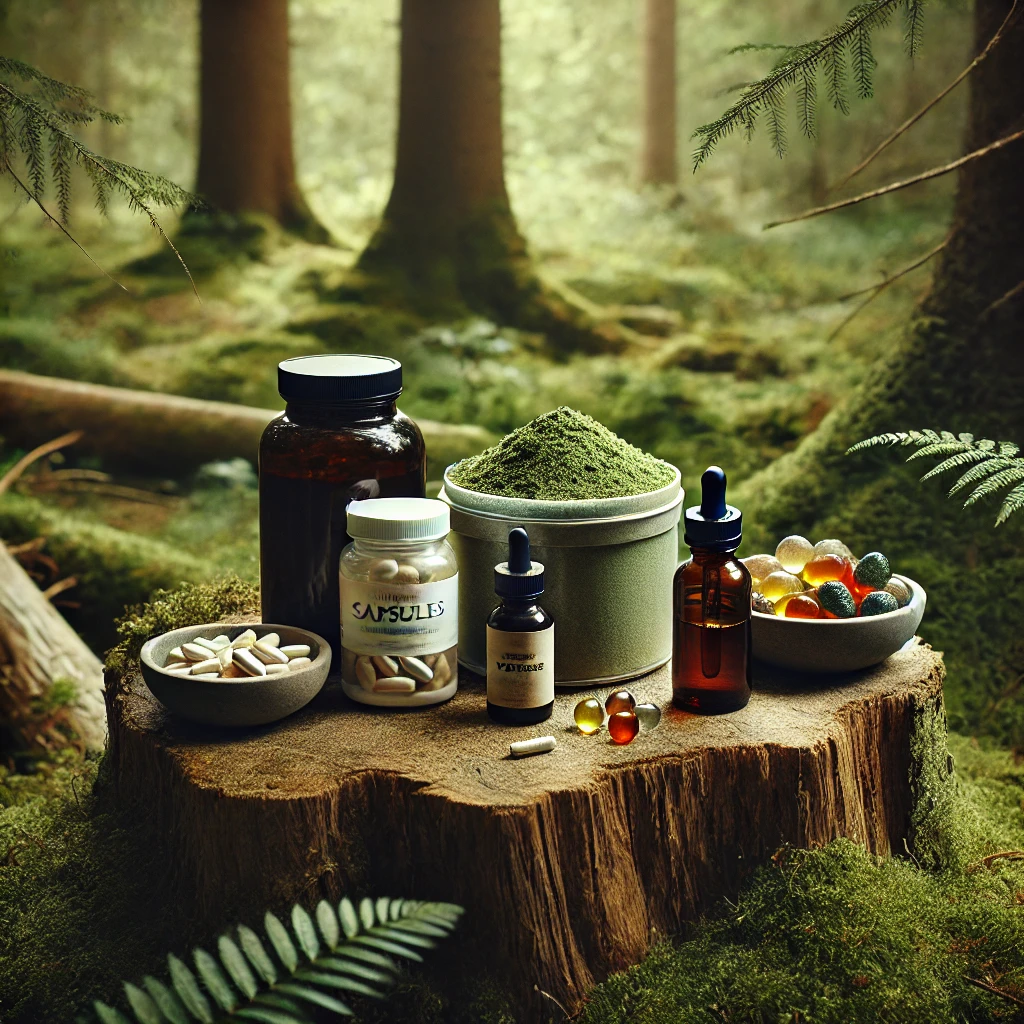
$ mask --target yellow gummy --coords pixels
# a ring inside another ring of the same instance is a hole
[[[604,709],[599,701],[594,698],[588,698],[579,702],[574,709],[574,720],[581,733],[588,735],[596,733],[604,725]]]
[[[782,571],[772,573],[761,582],[760,589],[761,594],[775,603],[777,613],[782,613],[779,604],[780,599],[804,591],[804,585],[798,577],[788,572]]]
[[[808,539],[798,535],[791,535],[780,541],[775,553],[777,558],[787,572],[795,574],[801,571],[814,554],[814,547]]]
[[[756,554],[741,560],[750,573],[753,580],[753,589],[759,589],[758,584],[773,572],[782,571],[784,567],[775,556],[767,554]]]

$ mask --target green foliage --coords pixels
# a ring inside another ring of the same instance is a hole
[[[384,988],[394,983],[399,967],[395,957],[421,963],[421,950],[431,949],[456,926],[463,908],[446,903],[364,898],[357,907],[345,897],[336,908],[322,899],[311,916],[301,905],[292,906],[291,931],[269,910],[263,919],[267,942],[245,924],[219,938],[216,958],[200,947],[193,951],[194,971],[178,957],[169,954],[170,987],[148,974],[140,987],[126,981],[123,990],[137,1024],[187,1024],[192,1019],[208,1024],[231,1017],[271,1024],[308,1024],[310,1014],[322,1009],[339,1016],[350,1016],[353,1010],[337,996],[337,992],[382,999]],[[129,1024],[125,1014],[98,999],[92,1003],[101,1024]]]
[[[908,462],[924,457],[942,456],[943,460],[921,477],[922,483],[951,470],[965,470],[948,492],[950,497],[974,486],[964,503],[965,508],[1006,488],[1011,488],[1004,498],[994,525],[999,526],[1024,506],[1024,457],[1019,455],[1019,447],[1011,442],[997,442],[987,439],[976,440],[971,433],[954,434],[948,431],[927,430],[878,434],[848,448],[847,454],[878,446],[916,446],[918,450],[907,457]]]
[[[780,158],[787,150],[786,102],[791,92],[796,91],[800,130],[809,139],[817,135],[817,91],[819,73],[824,75],[827,96],[833,108],[846,115],[849,111],[848,92],[851,72],[857,97],[864,99],[873,96],[876,61],[872,46],[873,33],[889,24],[895,14],[902,10],[905,20],[905,50],[914,58],[920,45],[923,8],[926,0],[869,0],[852,8],[845,19],[821,38],[794,45],[748,44],[731,52],[782,50],[768,75],[745,86],[739,99],[720,117],[697,128],[693,135],[700,141],[693,158],[695,171],[707,160],[722,139],[742,128],[748,141],[753,136],[759,117],[766,121],[774,150]]]
[[[155,229],[163,232],[152,210],[153,206],[197,207],[197,199],[167,178],[93,152],[72,134],[73,130],[98,120],[118,125],[122,118],[95,105],[88,91],[48,77],[33,66],[0,55],[0,173],[7,173],[28,197],[41,204],[49,180],[55,189],[60,219],[66,226],[70,214],[72,166],[82,167],[91,180],[97,207],[105,213],[112,193],[122,195],[132,212],[144,214]],[[23,183],[13,167],[21,157],[27,168],[28,184]]]

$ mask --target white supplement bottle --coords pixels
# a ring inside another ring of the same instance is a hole
[[[342,643],[342,687],[350,698],[368,705],[403,707],[433,704],[450,699],[457,690],[458,594],[458,568],[455,555],[446,539],[449,532],[449,507],[441,501],[422,498],[381,498],[352,501],[347,507],[347,532],[353,541],[342,550],[339,567]]]

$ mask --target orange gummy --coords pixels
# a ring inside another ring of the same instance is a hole
[[[817,601],[808,595],[797,595],[785,604],[785,617],[808,619],[815,619],[819,617],[820,607]]]
[[[826,554],[813,559],[807,563],[802,573],[802,577],[806,583],[815,588],[826,581],[842,580],[850,563],[840,556],[833,554]]]
[[[640,729],[639,720],[632,711],[620,711],[611,715],[607,724],[609,734],[613,742],[620,745],[625,745],[631,742],[637,735]]]

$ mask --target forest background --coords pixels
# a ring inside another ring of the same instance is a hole
[[[901,341],[930,280],[930,264],[895,281],[851,319],[870,287],[936,248],[948,232],[956,181],[951,175],[824,218],[762,231],[765,222],[953,160],[963,152],[967,94],[962,86],[843,191],[830,188],[889,132],[947,84],[972,57],[971,9],[955,1],[929,5],[921,52],[909,61],[898,23],[876,35],[876,97],[852,100],[848,117],[820,103],[817,139],[800,139],[793,110],[789,155],[781,162],[765,134],[731,140],[691,175],[688,134],[723,111],[735,86],[767,71],[771,54],[728,51],[748,41],[790,42],[823,32],[846,14],[842,3],[685,2],[677,8],[677,180],[643,184],[643,6],[634,2],[506,0],[502,12],[505,173],[512,206],[537,268],[555,292],[630,330],[624,338],[562,336],[493,310],[434,310],[354,288],[352,268],[374,234],[391,192],[398,105],[399,5],[298,0],[289,3],[294,150],[299,188],[324,235],[288,233],[268,218],[242,218],[227,230],[193,233],[160,215],[195,278],[200,303],[182,269],[144,221],[115,203],[105,219],[92,210],[86,178],[73,179],[72,232],[128,292],[113,284],[13,189],[0,194],[0,367],[265,407],[279,407],[274,369],[279,359],[324,350],[394,354],[407,366],[403,408],[413,416],[483,428],[476,447],[561,403],[590,412],[627,439],[678,465],[690,494],[706,464],[724,465],[748,512],[747,555],[781,537],[771,466],[813,434]],[[823,494],[811,468],[805,481],[815,516],[861,549],[880,546],[932,595],[922,635],[948,655],[947,703],[960,775],[956,856],[931,874],[903,861],[881,866],[841,844],[817,854],[796,884],[767,872],[732,906],[595,994],[592,1019],[787,1019],[1006,1019],[1016,1004],[963,982],[964,975],[985,973],[1012,995],[1024,981],[1019,945],[1024,878],[1009,860],[982,881],[967,870],[996,848],[1023,847],[1024,647],[1020,641],[1020,529],[1009,523],[993,549],[988,507],[934,516],[942,492],[895,467],[875,497]],[[115,618],[156,589],[227,573],[257,578],[256,496],[251,465],[216,462],[193,474],[123,472],[69,448],[0,496],[0,535],[12,546],[46,539],[46,556],[31,563],[43,587],[73,576],[75,585],[53,599],[98,654],[116,641]],[[41,758],[12,758],[2,772],[0,835],[9,863],[0,873],[9,946],[0,962],[2,1019],[34,1019],[143,968],[182,922],[153,937],[145,899],[129,886],[119,899],[120,929],[104,929],[111,859],[141,861],[135,838],[107,820],[75,818],[97,768],[72,751],[51,751]],[[80,133],[94,150],[194,186],[199,134],[199,12],[196,3],[116,0],[0,3],[0,52],[91,90],[99,105],[127,116],[125,126],[98,122]],[[408,1016],[455,1013],[429,975],[408,986]],[[57,957],[74,981],[59,992],[46,972],[26,970]],[[897,420],[884,427],[970,429],[972,424]],[[827,920],[837,935],[809,940],[808,919]],[[477,1011],[500,1015],[500,997],[480,993]],[[838,934],[857,920],[866,938],[854,947]],[[0,474],[24,453],[11,444],[0,452]],[[867,460],[877,473],[896,458]]]

